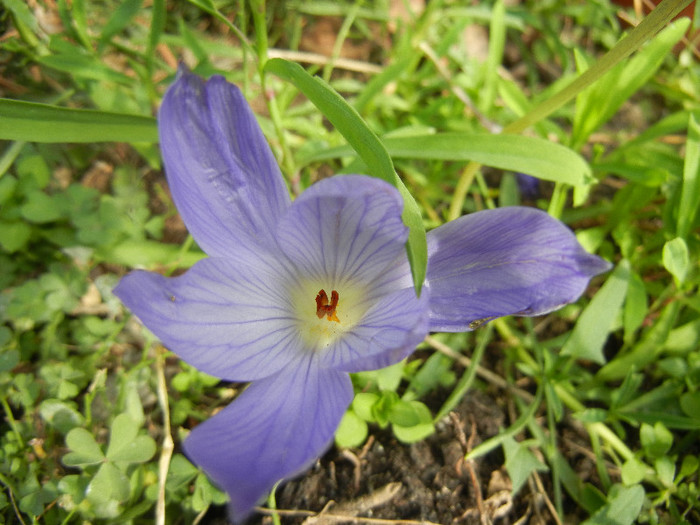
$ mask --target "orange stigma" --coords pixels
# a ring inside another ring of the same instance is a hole
[[[340,322],[336,314],[336,310],[339,300],[339,295],[337,291],[332,290],[330,304],[325,290],[321,289],[318,293],[315,300],[316,302],[317,310],[316,314],[320,320],[325,316],[330,321]]]

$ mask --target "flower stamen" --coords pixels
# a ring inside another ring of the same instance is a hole
[[[339,318],[337,317],[336,310],[339,300],[339,295],[336,290],[332,290],[330,304],[327,294],[323,288],[318,293],[315,300],[317,308],[316,314],[320,320],[325,316],[330,321],[340,322]]]

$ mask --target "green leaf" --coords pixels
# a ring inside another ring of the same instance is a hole
[[[153,64],[153,58],[155,55],[155,50],[159,42],[166,24],[166,4],[165,0],[154,0],[152,3],[152,17],[148,40],[148,45],[146,54],[149,70],[152,70]]]
[[[682,464],[680,470],[678,474],[678,480],[682,479],[695,473],[698,469],[700,465],[700,459],[696,456],[688,455],[683,458]]]
[[[593,181],[591,168],[581,156],[567,147],[536,137],[456,132],[447,132],[401,137],[388,137],[382,140],[390,156],[397,158],[453,161],[460,162],[474,161],[480,164],[510,171],[521,172],[542,179],[574,185],[588,184]],[[310,162],[351,155],[353,151],[347,147],[338,147],[323,151],[306,158],[303,162]]]
[[[383,144],[355,110],[334,90],[320,78],[312,76],[297,64],[281,59],[270,59],[265,66],[265,71],[270,72],[292,83],[313,103],[344,137],[368,167],[370,175],[381,179],[395,186],[400,192],[404,200],[403,221],[409,229],[409,237],[406,246],[416,292],[419,294],[424,281],[427,264],[427,244],[421,211],[416,202],[394,170],[392,161]]]
[[[691,417],[700,421],[700,391],[693,392],[687,392],[681,396],[680,400],[680,404],[681,408],[685,414]]]
[[[130,85],[135,81],[128,76],[112,69],[101,62],[98,58],[91,55],[83,55],[76,53],[70,54],[60,54],[40,57],[36,60],[45,66],[51,68],[67,73],[76,78],[91,80],[95,80],[127,85]]]
[[[205,475],[198,475],[195,481],[194,493],[192,495],[192,505],[195,512],[201,512],[208,508],[212,501],[212,496],[213,488]]]
[[[199,472],[195,466],[181,454],[174,454],[171,461],[168,471],[166,484],[169,490],[175,490],[180,487],[188,484]]]
[[[688,135],[686,143],[686,150],[683,174],[683,183],[678,211],[677,235],[682,238],[686,239],[695,221],[700,205],[700,125],[691,113],[688,125]]]
[[[688,248],[685,241],[682,237],[678,237],[665,243],[662,251],[663,265],[673,276],[677,286],[680,287],[685,280],[690,269],[690,258]]]
[[[629,284],[625,301],[623,316],[624,335],[624,339],[626,343],[633,341],[636,330],[640,328],[649,310],[646,289],[642,279],[636,272],[630,272]]]
[[[73,0],[69,5],[72,24],[79,39],[86,49],[92,49],[92,43],[88,31],[88,24],[86,11],[85,0]]]
[[[61,218],[61,208],[54,198],[41,191],[33,191],[27,195],[27,200],[21,207],[22,216],[28,221],[41,224],[51,222]]]
[[[116,416],[111,425],[110,442],[107,453],[107,457],[110,457],[112,453],[125,444],[132,441],[137,436],[139,428],[135,421],[127,414],[122,413]]]
[[[519,133],[548,116],[561,107],[588,87],[597,82],[602,76],[613,68],[633,52],[639,49],[642,44],[670,22],[691,0],[672,1],[665,1],[660,4],[608,52],[587,70],[553,95],[546,98],[526,114],[504,128],[502,133]],[[603,93],[604,98],[609,93]]]
[[[643,48],[629,61],[620,63],[589,88],[582,92],[577,98],[572,137],[572,145],[578,150],[593,132],[610,119],[627,100],[641,87],[645,85],[654,74],[673,47],[682,37],[687,30],[690,22],[688,19],[681,19],[660,32],[647,46]],[[578,56],[579,66],[583,62]],[[584,65],[578,69],[586,69]]]
[[[0,221],[0,246],[9,253],[14,253],[24,248],[27,244],[31,236],[32,230],[30,226],[23,222],[16,222]]]
[[[673,435],[661,422],[657,422],[653,426],[648,424],[642,424],[640,428],[640,440],[647,455],[652,458],[659,458],[664,456],[670,449],[673,444]]]
[[[639,514],[643,504],[645,495],[645,491],[641,485],[634,485],[630,487],[624,487],[620,485],[614,485],[610,492],[608,502],[597,512],[589,519],[585,521],[582,525],[630,525],[634,523]]]
[[[109,459],[114,460],[117,455],[124,449],[128,447],[135,440],[139,430],[138,424],[127,413],[123,413],[116,416],[112,423],[111,428],[109,445],[106,454]]]
[[[390,420],[392,420],[392,430],[397,439],[405,443],[414,443],[423,439],[434,433],[435,429],[431,412],[426,405],[418,401],[400,401],[393,405],[390,414]]]
[[[656,459],[654,466],[658,478],[665,487],[669,488],[673,486],[673,482],[675,475],[675,460],[667,456],[663,456]]]
[[[32,12],[25,1],[21,0],[3,0],[3,7],[9,10],[17,22],[19,22],[27,28],[35,32],[38,26],[37,21]]]
[[[111,426],[110,440],[106,455],[108,459],[115,462],[138,463],[142,463],[148,461],[155,453],[156,449],[156,445],[153,439],[146,435],[138,436],[139,426],[137,422],[127,413],[122,413],[115,418]]]
[[[603,347],[608,336],[613,327],[626,295],[629,279],[629,263],[623,260],[613,272],[582,313],[561,351],[562,355],[570,356],[580,359],[587,359],[599,364],[605,363],[605,358],[603,354]]]
[[[374,422],[375,418],[373,414],[373,407],[380,399],[377,394],[366,392],[360,392],[355,397],[352,403],[352,408],[355,413],[364,420],[370,422]]]
[[[488,43],[489,45],[487,59],[483,66],[485,76],[479,97],[483,107],[489,112],[492,108],[498,83],[500,79],[499,69],[502,63],[506,40],[505,8],[505,4],[503,0],[496,0],[491,12]]]
[[[383,428],[387,426],[389,422],[389,415],[394,404],[400,400],[397,393],[393,391],[382,391],[377,402],[371,407],[373,420]]]
[[[108,449],[107,457],[111,460],[116,462],[135,463],[144,463],[150,460],[156,454],[156,442],[149,436],[144,435],[136,437],[133,441],[122,445],[111,452]],[[109,442],[111,447],[112,441]]]
[[[404,443],[409,444],[419,442],[433,434],[435,431],[435,427],[432,421],[408,427],[404,427],[394,424],[392,427],[392,431],[398,440]]]
[[[190,267],[206,256],[204,253],[190,251],[183,253],[180,246],[147,240],[125,240],[115,245],[102,248],[98,251],[98,256],[102,260],[131,267],[150,267],[155,265],[159,266],[176,262],[178,267],[183,268]]]
[[[143,0],[123,0],[118,6],[105,25],[101,28],[100,41],[103,43],[109,40],[113,36],[122,31],[131,21],[141,8]]]
[[[128,498],[130,489],[129,481],[125,474],[119,470],[116,466],[111,463],[105,463],[100,468],[92,480],[87,490],[87,497],[96,504],[103,505],[111,501],[121,502]]]
[[[391,390],[395,391],[398,387],[402,378],[405,362],[403,360],[395,364],[376,371],[376,377],[377,385],[380,390]]]
[[[368,434],[368,426],[366,422],[351,410],[345,411],[345,413],[336,431],[335,438],[336,445],[342,448],[352,448],[360,446],[365,440]]]
[[[20,357],[18,350],[14,349],[8,349],[10,350],[5,350],[0,353],[0,373],[9,371],[13,369],[19,362]]]
[[[670,331],[667,338],[664,342],[664,350],[675,353],[686,353],[697,348],[700,343],[700,318],[694,320],[679,326]]]
[[[142,116],[82,109],[65,108],[43,104],[5,99],[0,99],[0,140],[14,140],[55,143],[76,142],[89,143],[109,141],[136,143],[140,142],[153,143],[158,141],[156,122],[154,118]]]
[[[6,175],[0,174],[0,206],[6,204],[13,195],[18,184],[18,182],[16,178],[10,175]]]
[[[652,326],[645,333],[639,343],[635,345],[631,351],[617,357],[598,371],[595,378],[600,381],[607,381],[620,379],[626,377],[633,368],[639,370],[656,360],[659,354],[664,348],[664,343],[667,339],[679,314],[680,308],[680,301],[673,301],[665,306],[660,316]]]
[[[66,435],[66,444],[73,452],[66,454],[63,458],[63,463],[68,466],[79,466],[95,464],[102,462],[105,458],[104,454],[91,433],[87,430],[83,428],[74,428]]]
[[[62,433],[66,433],[84,423],[84,418],[72,405],[67,402],[56,399],[46,399],[39,405],[39,412],[42,418],[56,428]]]
[[[508,436],[503,443],[503,447],[506,457],[505,466],[512,481],[512,494],[517,493],[533,472],[544,472],[548,470],[547,466],[542,463],[525,445],[516,441],[512,437]]]
[[[621,468],[621,476],[622,480],[625,485],[633,485],[642,482],[646,476],[649,469],[647,465],[635,457],[632,457],[623,464]]]
[[[417,425],[421,422],[421,411],[411,402],[400,400],[392,405],[388,415],[388,418],[391,423],[404,427],[409,427]],[[432,419],[429,414],[428,421]]]

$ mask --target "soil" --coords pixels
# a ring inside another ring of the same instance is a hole
[[[551,517],[538,493],[523,488],[515,501],[511,495],[511,483],[503,467],[504,457],[500,448],[476,460],[465,462],[464,454],[508,425],[507,418],[500,406],[487,393],[472,391],[449,417],[438,423],[436,433],[423,441],[409,445],[398,442],[388,429],[375,431],[361,449],[347,450],[332,449],[301,478],[289,482],[277,489],[277,504],[283,524],[321,525],[343,523],[445,524],[528,523],[549,523]],[[246,522],[251,525],[266,525],[274,523],[269,515],[258,514]]]

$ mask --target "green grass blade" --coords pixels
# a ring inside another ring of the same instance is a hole
[[[477,134],[458,132],[448,132],[436,134],[386,138],[382,142],[391,157],[401,158],[451,161],[473,161],[481,164],[505,170],[525,173],[543,179],[573,185],[587,184],[593,181],[590,167],[582,157],[570,149],[537,137],[529,137],[510,135]],[[348,147],[338,147],[317,153],[303,160],[307,163],[326,159],[352,155],[352,150]]]
[[[484,86],[482,92],[482,108],[489,110],[493,105],[499,79],[498,70],[502,62],[505,47],[506,37],[505,14],[506,9],[503,0],[497,0],[492,9],[489,32],[489,40],[488,57],[486,63],[484,64],[485,70]]]
[[[73,0],[69,8],[73,22],[73,26],[80,41],[82,43],[86,50],[92,50],[92,43],[88,31],[88,24],[85,0]]]
[[[593,132],[610,119],[629,98],[639,89],[648,83],[649,79],[653,76],[676,43],[680,40],[687,30],[690,23],[689,19],[681,19],[662,31],[630,60],[619,64],[592,86],[581,93],[577,99],[572,138],[573,147],[578,150]]]
[[[401,74],[408,70],[413,70],[415,67],[415,63],[419,61],[420,56],[415,54],[408,54],[399,60],[388,66],[380,73],[369,80],[354,102],[354,106],[358,112],[363,112],[367,105],[380,94],[383,89],[391,82],[397,81]]]
[[[115,35],[119,33],[129,25],[134,17],[142,7],[143,0],[124,0],[116,9],[103,28],[100,37],[100,42],[104,43],[108,41]]]
[[[85,143],[113,141],[135,143],[154,143],[158,141],[156,120],[150,117],[81,109],[63,108],[49,105],[4,99],[0,99],[0,140],[7,140],[54,143],[78,142]]]
[[[420,209],[395,171],[390,157],[385,147],[356,111],[334,90],[320,78],[312,76],[297,64],[281,59],[270,59],[264,69],[293,84],[316,106],[344,137],[368,167],[368,174],[386,181],[395,186],[402,194],[404,202],[403,220],[410,230],[407,246],[408,256],[417,293],[419,293],[425,277],[427,262],[427,246],[424,227]]]
[[[154,0],[152,10],[152,16],[150,29],[148,39],[148,43],[146,55],[147,65],[149,72],[152,72],[154,63],[155,51],[165,27],[166,21],[166,8],[164,0]]]
[[[695,221],[698,210],[700,207],[700,126],[697,120],[691,115],[688,126],[688,135],[686,143],[686,151],[683,174],[683,183],[678,212],[677,232],[679,237],[683,238],[687,238]]]
[[[61,54],[42,57],[37,59],[42,65],[67,73],[75,78],[111,82],[126,85],[132,85],[135,81],[126,75],[112,69],[103,63],[96,57],[76,53],[74,54]]]
[[[689,4],[692,0],[663,0],[649,15],[624,38],[590,68],[553,96],[545,100],[522,117],[513,122],[504,128],[503,133],[519,133],[534,124],[545,118],[575,97],[582,91],[597,81],[606,73],[622,60],[641,47],[642,44],[660,30]]]

